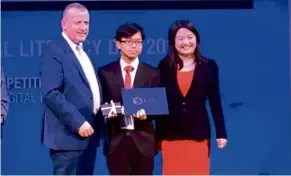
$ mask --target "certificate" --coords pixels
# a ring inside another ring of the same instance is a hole
[[[126,89],[122,89],[122,95],[124,110],[125,115],[129,115],[136,114],[138,110],[143,109],[145,110],[147,116],[148,115],[164,115],[169,113],[168,108],[167,98],[166,95],[166,91],[164,87],[155,87],[153,88],[138,88]]]

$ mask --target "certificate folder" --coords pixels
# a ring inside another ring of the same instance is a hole
[[[164,87],[157,87],[153,88],[138,88],[126,89],[122,89],[122,94],[124,109],[125,114],[128,115],[136,114],[138,110],[143,109],[144,109],[147,115],[164,115],[169,113],[168,108],[167,98],[166,95],[166,91]]]

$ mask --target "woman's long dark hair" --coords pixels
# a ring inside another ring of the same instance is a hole
[[[177,20],[171,25],[168,32],[168,36],[169,46],[168,53],[165,59],[166,63],[171,67],[173,67],[177,69],[182,69],[183,67],[183,63],[182,59],[178,56],[178,52],[175,47],[175,41],[176,35],[179,29],[184,28],[185,28],[191,31],[196,36],[197,44],[194,54],[195,60],[195,62],[199,64],[202,62],[206,62],[208,60],[203,56],[202,56],[199,48],[200,44],[200,36],[197,30],[192,23],[188,20]]]

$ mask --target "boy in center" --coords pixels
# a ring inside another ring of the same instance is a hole
[[[152,121],[154,117],[147,116],[145,112],[141,110],[131,116],[117,115],[108,117],[107,120],[105,129],[106,133],[105,148],[105,153],[107,160],[107,166],[111,175],[152,175],[154,164],[154,157],[156,153],[156,142],[154,134],[154,129]],[[122,88],[142,88],[158,87],[160,83],[157,69],[147,64],[140,61],[139,56],[141,54],[145,37],[144,31],[142,27],[135,23],[127,23],[122,25],[117,29],[115,37],[116,45],[120,52],[120,57],[115,61],[104,66],[99,69],[99,77],[101,82],[103,93],[103,101],[109,103],[111,100],[115,102],[122,102],[122,96],[121,92]]]

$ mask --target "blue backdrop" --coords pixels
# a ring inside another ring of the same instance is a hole
[[[228,147],[220,151],[214,144],[211,148],[211,174],[291,174],[291,152],[290,71],[288,27],[288,0],[255,0],[255,9],[241,10],[201,10],[125,11],[92,11],[90,31],[87,43],[87,51],[94,54],[97,66],[103,65],[118,58],[118,54],[114,46],[113,40],[116,28],[121,24],[128,21],[134,21],[139,23],[145,28],[147,37],[141,59],[155,66],[165,56],[167,49],[167,31],[170,24],[177,19],[190,19],[197,27],[201,34],[202,42],[202,50],[205,55],[216,60],[220,67],[221,90],[223,95],[223,103],[229,137]],[[48,150],[40,144],[41,104],[39,73],[39,57],[42,49],[46,43],[58,37],[61,30],[60,25],[61,11],[40,11],[34,12],[20,11],[18,12],[2,12],[2,41],[1,51],[2,63],[7,79],[7,85],[12,103],[7,122],[3,128],[4,132],[4,138],[2,144],[2,174],[52,174],[52,168]],[[100,148],[97,155],[95,174],[107,174],[106,164]],[[159,154],[155,160],[155,174],[161,174],[161,159]]]

